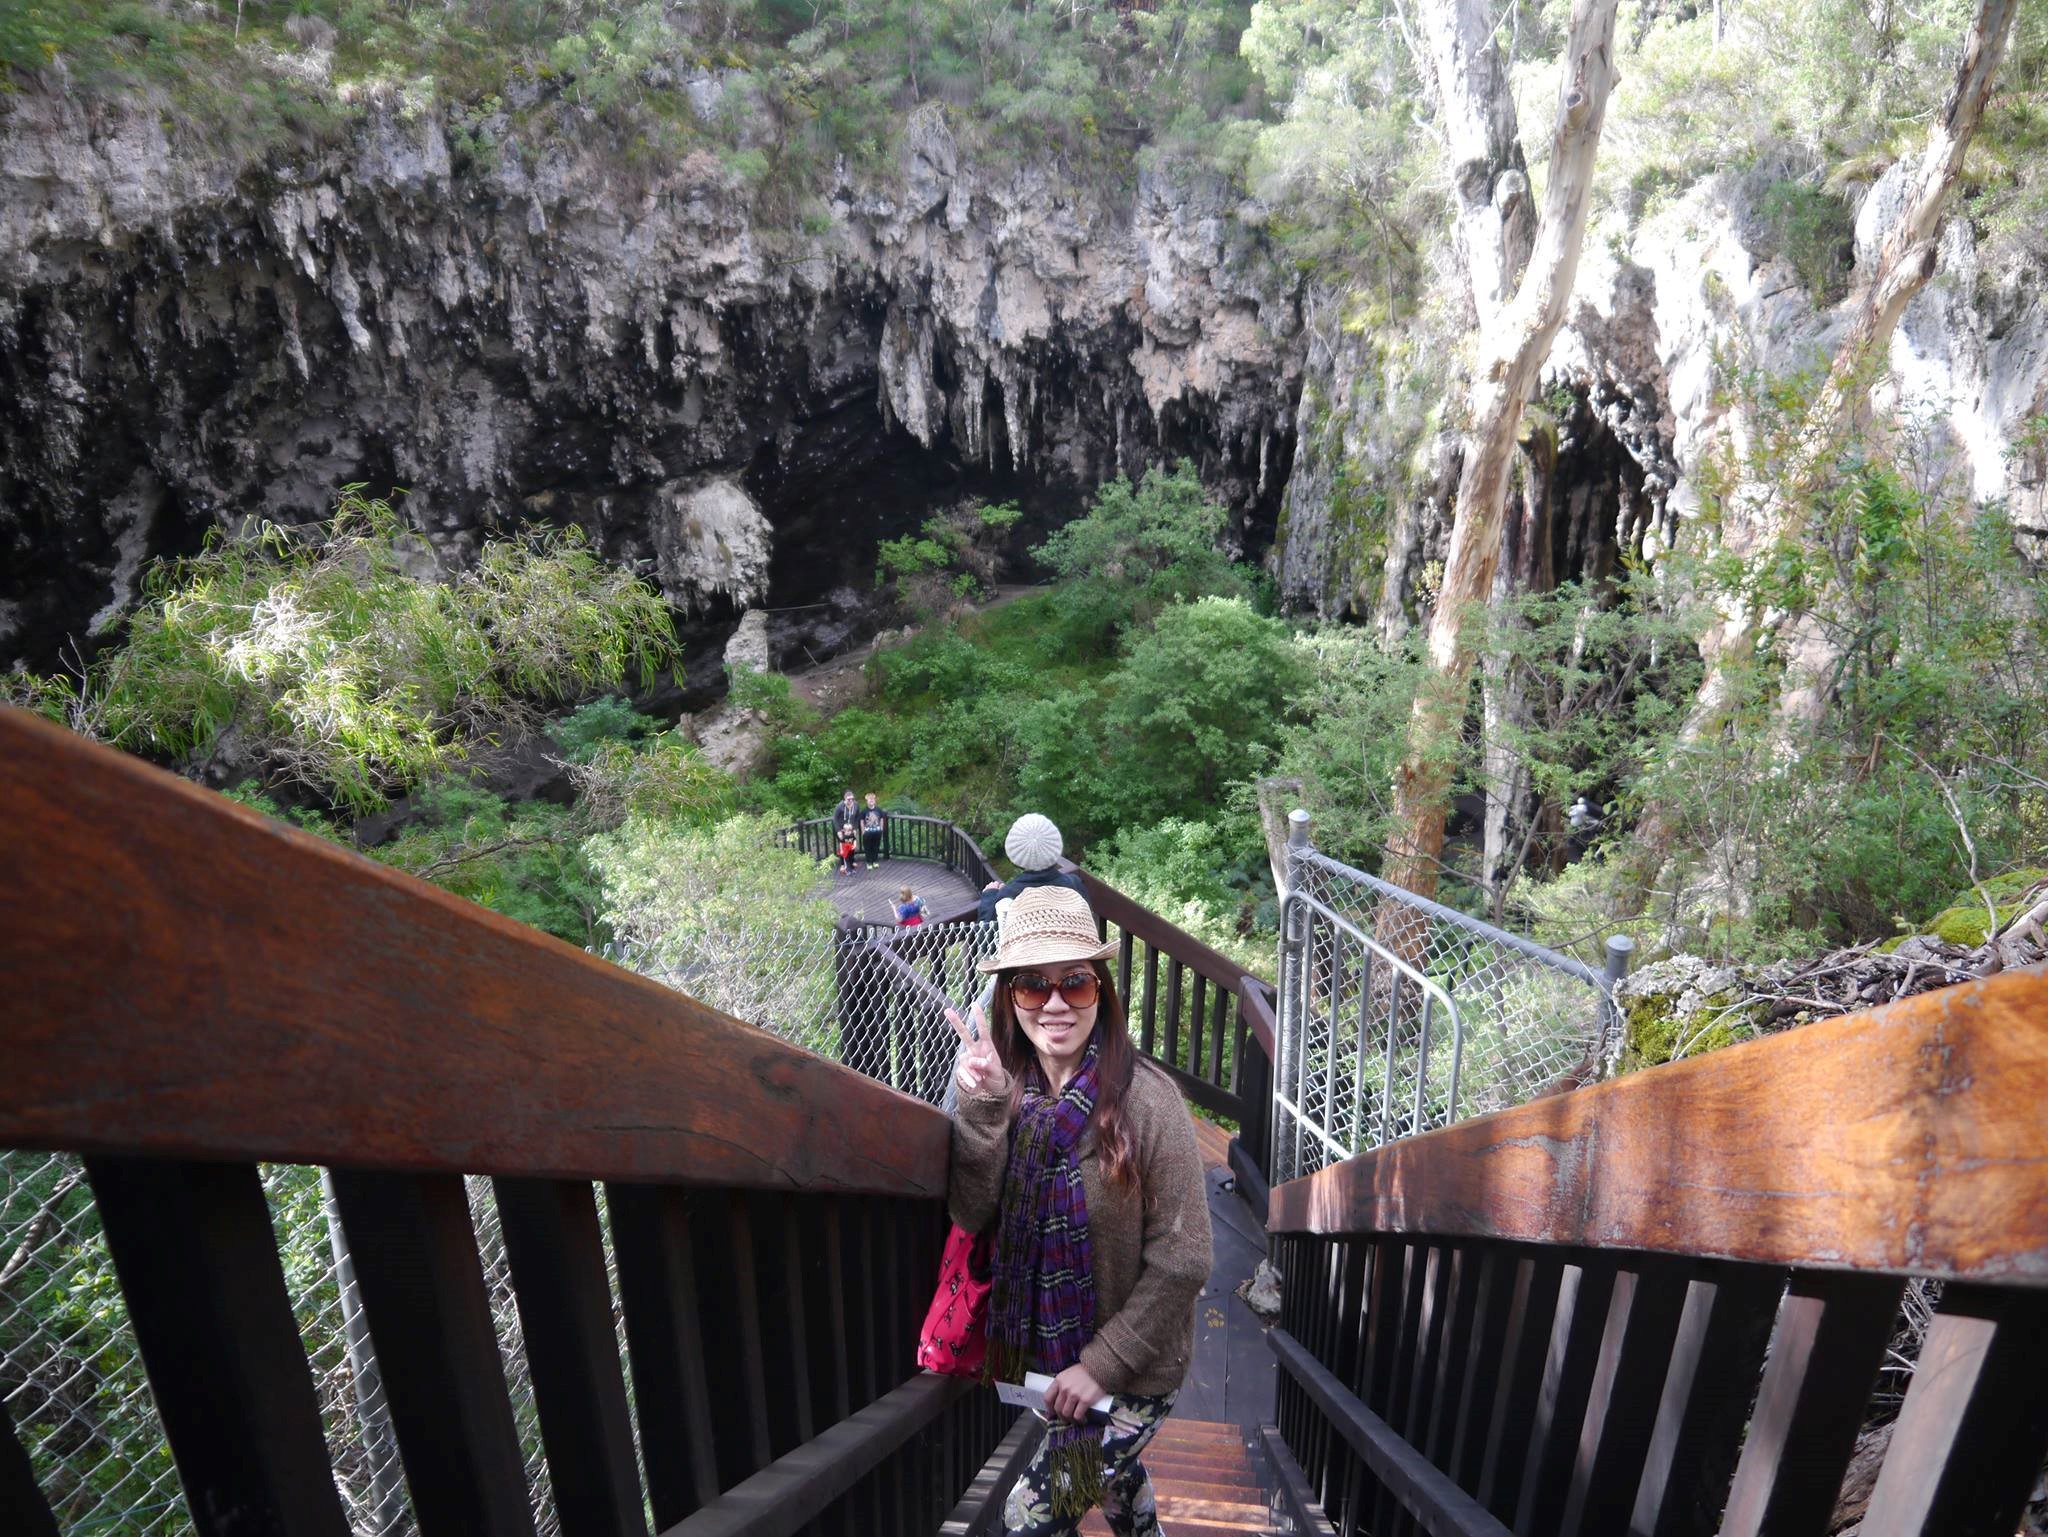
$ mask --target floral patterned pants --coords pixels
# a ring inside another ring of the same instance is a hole
[[[1139,1457],[1170,1412],[1178,1391],[1162,1396],[1117,1395],[1112,1398],[1111,1421],[1103,1436],[1104,1471],[1107,1490],[1101,1510],[1116,1537],[1160,1537],[1153,1487]],[[1080,1518],[1055,1517],[1046,1496],[1046,1442],[1042,1440],[1038,1450],[1009,1493],[1004,1512],[1006,1537],[1070,1537],[1078,1531]]]

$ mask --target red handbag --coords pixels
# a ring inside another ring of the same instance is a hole
[[[937,1289],[922,1326],[917,1353],[917,1366],[945,1375],[980,1377],[987,1351],[986,1322],[992,1270],[993,1234],[975,1235],[953,1225],[944,1246]]]

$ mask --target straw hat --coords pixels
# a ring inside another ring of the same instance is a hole
[[[1025,967],[1104,959],[1117,952],[1117,943],[1099,940],[1094,913],[1079,893],[1061,885],[1025,889],[1015,900],[1003,928],[995,957],[978,964],[980,972],[989,973]]]

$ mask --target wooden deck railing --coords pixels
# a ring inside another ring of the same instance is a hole
[[[1339,1532],[1476,1534],[1826,1534],[1911,1277],[1941,1280],[1939,1304],[1885,1447],[1859,1537],[2010,1537],[2048,1446],[2048,975],[2013,973],[1518,1107],[1368,1153],[1272,1191],[1270,1226],[1286,1281],[1283,1316],[1271,1339],[1283,1370],[1279,1428]]]
[[[1273,988],[1235,961],[1190,936],[1097,877],[1079,870],[1087,883],[1091,905],[1117,941],[1116,981],[1143,1053],[1169,1070],[1191,1102],[1240,1124],[1230,1155],[1240,1192],[1256,1211],[1265,1212],[1270,1168],[1272,1065],[1276,1054]]]
[[[970,880],[977,887],[999,877],[975,840],[957,825],[942,819],[890,811],[885,828],[883,850],[888,857],[938,863]],[[795,846],[807,855],[822,860],[836,857],[835,829],[830,817],[807,819],[781,831],[782,843]]]
[[[310,1374],[257,1173],[264,1161],[328,1167],[421,1532],[532,1535],[529,1492],[462,1176],[493,1177],[556,1509],[565,1537],[643,1533],[860,1533],[933,1531],[1001,1439],[1012,1416],[986,1391],[914,1371],[914,1342],[943,1231],[948,1127],[933,1109],[554,940],[14,711],[0,710],[0,1147],[81,1153],[193,1520],[202,1537],[346,1532]],[[0,1415],[0,1530],[46,1537],[58,1530],[19,1443]],[[616,1348],[607,1260],[615,1266],[629,1349]]]

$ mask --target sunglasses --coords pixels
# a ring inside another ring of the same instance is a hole
[[[1100,980],[1092,970],[1079,970],[1062,977],[1056,983],[1041,974],[1030,972],[1022,973],[1012,978],[1009,985],[1011,998],[1017,1007],[1032,1010],[1044,1008],[1056,989],[1069,1007],[1078,1010],[1094,1005],[1100,996]]]

